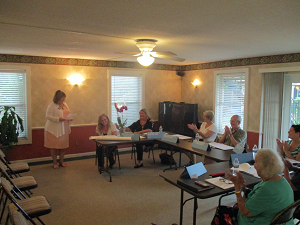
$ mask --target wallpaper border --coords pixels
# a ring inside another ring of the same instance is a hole
[[[290,54],[286,54],[267,56],[256,57],[237,59],[228,60],[205,63],[195,64],[180,66],[176,65],[158,64],[153,64],[146,69],[160,70],[183,71],[196,70],[213,69],[230,67],[245,66],[256,65],[282,63],[296,62],[300,62],[300,53],[292,53]],[[82,59],[68,58],[50,57],[36,56],[20,55],[4,54],[0,54],[0,62],[17,63],[22,63],[43,64],[54,65],[91,66],[102,67],[125,68],[139,68],[137,69],[146,68],[135,62],[114,61],[98,60]]]

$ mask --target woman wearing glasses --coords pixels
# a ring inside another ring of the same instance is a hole
[[[153,131],[153,122],[148,114],[146,109],[141,109],[139,112],[139,120],[135,122],[128,127],[125,128],[125,131],[127,131],[141,134],[151,132]],[[148,143],[142,144],[136,144],[137,158],[137,162],[134,168],[138,168],[143,167],[143,160],[142,162],[143,156],[143,151],[147,149],[149,147],[154,145],[153,141]],[[119,127],[116,123],[116,125],[119,130]]]
[[[261,177],[262,181],[254,186],[254,188],[246,195],[247,191],[242,174],[238,171],[236,176],[231,175],[230,169],[227,170],[227,174],[230,180],[233,182],[238,206],[235,208],[224,206],[219,206],[211,224],[237,224],[241,225],[260,224],[270,224],[274,217],[282,210],[290,205],[294,202],[294,198],[292,189],[286,179],[281,176],[284,169],[284,164],[277,152],[267,149],[260,149],[255,158],[255,162],[254,166],[259,176]],[[292,220],[285,224],[294,224]]]

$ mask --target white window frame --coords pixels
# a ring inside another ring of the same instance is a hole
[[[215,113],[217,113],[216,110],[216,86],[217,76],[220,75],[228,75],[241,74],[241,73],[245,74],[245,90],[244,103],[244,107],[243,124],[243,130],[246,131],[247,131],[248,113],[248,108],[249,90],[249,68],[237,68],[239,69],[220,70],[214,71],[214,100],[213,98],[214,103],[213,108]],[[230,123],[228,120],[228,124],[230,125]],[[224,133],[223,131],[222,133],[218,133],[220,134]]]
[[[108,70],[107,76],[108,80],[108,89],[107,114],[110,118],[111,116],[111,76],[115,75],[119,76],[138,77],[142,77],[142,103],[141,101],[142,108],[145,108],[145,71],[137,70]],[[126,124],[126,126],[129,126],[131,124]],[[138,119],[138,114],[137,116],[137,121]]]
[[[27,137],[25,138],[19,138],[17,145],[32,144],[32,131],[31,112],[31,70],[30,66],[24,66],[4,65],[0,65],[0,70],[3,71],[8,71],[8,72],[12,70],[21,70],[25,71],[26,81],[26,94],[27,114]]]

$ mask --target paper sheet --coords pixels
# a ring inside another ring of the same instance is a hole
[[[175,136],[179,138],[180,139],[192,139],[192,137],[182,135],[178,134],[174,134],[173,136]]]
[[[219,143],[213,142],[211,143],[209,143],[211,147],[217,148],[223,150],[230,150],[234,149],[234,147]]]
[[[68,117],[67,115],[66,120],[70,120],[74,119],[77,115],[78,114],[68,114]]]
[[[222,177],[217,177],[213,178],[207,179],[205,181],[210,183],[223,189],[228,189],[234,187],[234,184],[230,183],[232,184],[227,184],[232,181],[229,181],[231,180],[225,179],[226,182],[221,181],[220,178],[223,179],[225,178]]]

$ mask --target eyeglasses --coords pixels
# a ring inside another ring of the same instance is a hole
[[[233,184],[233,182],[224,178],[222,178],[222,177],[218,180],[226,184]]]

